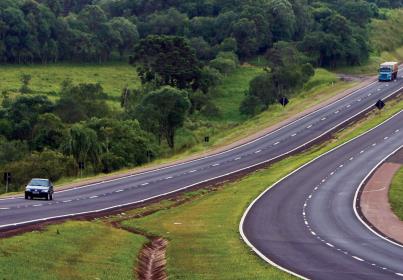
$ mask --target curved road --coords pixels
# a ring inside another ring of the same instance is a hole
[[[57,192],[54,197],[54,201],[26,201],[20,197],[8,199],[0,199],[0,230],[6,230],[27,224],[103,211],[138,203],[185,189],[213,179],[224,177],[266,162],[271,161],[310,144],[327,133],[346,123],[361,113],[373,107],[377,100],[391,96],[403,89],[403,79],[399,78],[396,82],[382,83],[375,82],[366,87],[355,92],[282,128],[246,144],[222,153],[177,165],[94,184]]]
[[[286,177],[258,198],[249,208],[245,214],[240,225],[241,232],[246,242],[263,258],[299,276],[314,279],[403,279],[403,246],[393,243],[374,233],[361,220],[356,212],[357,191],[362,183],[378,164],[403,146],[403,110],[391,119],[367,133],[325,154]]]

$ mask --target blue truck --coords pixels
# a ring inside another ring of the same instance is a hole
[[[379,72],[379,81],[392,81],[397,79],[398,73],[398,63],[396,62],[385,62],[380,65]]]

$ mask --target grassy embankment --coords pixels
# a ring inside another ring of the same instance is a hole
[[[275,164],[268,168],[254,173],[237,182],[229,183],[211,191],[201,190],[184,194],[175,200],[167,200],[142,208],[126,212],[124,217],[133,217],[145,212],[157,211],[153,214],[140,218],[130,218],[122,223],[127,226],[155,235],[162,236],[169,240],[168,252],[168,273],[171,279],[290,279],[290,276],[266,264],[251,252],[240,238],[238,231],[239,221],[248,204],[266,188],[293,170],[334,147],[362,133],[403,109],[403,103],[389,102],[383,112],[374,112],[355,125],[337,134],[331,141],[315,147],[299,155],[293,156]],[[86,279],[90,278],[111,279],[131,279],[130,271],[133,267],[134,259],[144,241],[142,237],[130,236],[124,231],[111,229],[109,221],[123,218],[119,216],[91,222],[70,222],[50,227],[43,232],[28,233],[21,236],[0,240],[0,275],[6,275],[5,279],[20,279],[27,275],[35,275],[35,279]],[[187,201],[180,205],[172,208],[180,200]],[[47,264],[51,265],[45,269],[41,268]],[[57,227],[61,234],[56,234]]]
[[[369,74],[376,75],[379,64],[386,61],[398,61],[403,62],[403,29],[400,27],[403,26],[403,9],[398,9],[394,10],[381,10],[387,16],[387,20],[380,20],[376,19],[372,21],[369,28],[370,32],[370,45],[372,49],[369,60],[365,65],[354,67],[346,67],[337,70],[341,72],[352,74]]]
[[[97,223],[74,221],[48,227],[45,232],[34,232],[6,239],[0,239],[0,280],[19,279],[132,279],[137,254],[146,238]]]
[[[392,182],[389,192],[389,199],[392,209],[397,216],[403,221],[403,166],[395,175]]]

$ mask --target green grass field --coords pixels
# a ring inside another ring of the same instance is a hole
[[[21,85],[20,78],[22,74],[28,74],[32,76],[30,87],[35,93],[46,94],[54,98],[60,90],[60,85],[64,80],[69,79],[76,83],[100,83],[103,87],[105,91],[114,101],[118,101],[121,94],[122,89],[127,86],[131,88],[136,88],[141,84],[134,67],[123,62],[115,62],[117,63],[95,64],[71,64],[65,63],[59,64],[37,65],[0,65],[0,75],[1,79],[0,86],[0,93],[5,91],[13,94],[17,94]]]
[[[0,279],[4,280],[19,279],[117,279],[134,279],[134,269],[138,252],[146,239],[141,236],[135,235],[125,231],[113,228],[100,222],[92,222],[72,221],[57,225],[52,225],[42,232],[33,232],[11,238],[0,239]]]
[[[389,200],[392,208],[395,214],[403,221],[403,168],[400,168],[400,169],[395,175],[392,182],[389,192]]]

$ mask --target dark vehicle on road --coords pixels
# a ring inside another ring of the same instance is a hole
[[[54,191],[52,182],[48,179],[45,179],[33,178],[26,187],[25,192],[25,199],[32,199],[35,197],[44,198],[47,200],[52,200]]]

